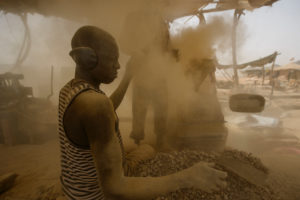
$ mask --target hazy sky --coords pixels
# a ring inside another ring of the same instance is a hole
[[[270,7],[263,7],[252,12],[246,11],[244,16],[241,17],[241,26],[244,30],[240,39],[243,43],[239,44],[238,53],[238,62],[241,63],[265,56],[277,51],[281,53],[277,61],[278,64],[284,64],[288,63],[290,58],[294,57],[296,61],[300,59],[300,0],[281,0]],[[32,46],[30,54],[26,61],[27,64],[36,65],[51,65],[51,64],[63,66],[71,64],[71,60],[56,55],[66,53],[70,48],[69,40],[73,32],[78,28],[79,24],[72,23],[65,20],[59,19],[52,17],[45,17],[38,15],[29,15],[29,25],[31,29],[32,37]],[[2,13],[0,15],[0,64],[13,64],[17,56],[17,54],[22,42],[24,28],[19,18],[10,14],[6,15]],[[225,64],[229,64],[231,60],[230,54],[226,54],[221,56],[220,60]],[[221,13],[231,20],[233,12],[229,12]],[[197,20],[194,18],[185,24],[197,24]],[[176,26],[182,26],[184,20],[180,20],[175,23]]]
[[[242,17],[242,18],[247,26],[249,34],[248,40],[247,40],[242,49],[243,59],[252,58],[265,55],[271,53],[276,50],[282,54],[278,58],[278,64],[284,64],[288,62],[290,58],[294,57],[296,60],[300,60],[300,0],[281,0],[273,5],[273,7],[264,7],[256,10],[252,12],[246,12],[246,15]]]
[[[270,7],[264,7],[251,11],[245,11],[245,15],[242,16],[240,20],[239,32],[241,37],[239,40],[240,43],[238,49],[238,62],[240,63],[249,61],[272,54],[275,50],[282,54],[277,58],[277,64],[284,64],[288,63],[290,59],[294,57],[295,61],[300,59],[300,0],[281,0]],[[188,18],[177,20],[174,26],[177,28],[180,27],[197,25],[199,20],[195,17],[186,22]],[[233,11],[225,11],[217,14],[224,16],[232,21]],[[219,59],[227,64],[231,63],[231,55],[226,54]],[[216,14],[206,14],[206,19]]]

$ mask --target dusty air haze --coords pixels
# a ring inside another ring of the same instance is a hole
[[[142,60],[134,60],[139,66],[132,84],[137,84],[149,92],[160,88],[162,83],[166,84],[168,108],[167,115],[167,130],[174,130],[174,123],[180,119],[188,123],[197,120],[202,121],[220,121],[226,125],[227,134],[224,146],[248,152],[261,159],[263,163],[270,171],[270,181],[274,190],[280,190],[282,199],[299,199],[300,175],[299,171],[300,165],[300,128],[299,124],[300,110],[300,76],[290,79],[290,72],[278,73],[277,84],[270,98],[272,87],[270,75],[266,75],[266,82],[262,85],[262,75],[250,76],[239,70],[240,87],[234,89],[232,81],[233,71],[216,69],[198,85],[204,72],[192,64],[201,62],[205,59],[216,60],[221,64],[232,64],[232,45],[231,41],[233,11],[205,14],[206,24],[201,23],[196,16],[191,15],[180,19],[173,13],[183,13],[187,10],[192,11],[189,5],[182,6],[179,1],[168,1],[158,0],[154,1],[126,0],[99,1],[93,0],[88,4],[83,1],[75,1],[72,5],[67,1],[55,1],[50,4],[42,0],[37,9],[28,13],[27,18],[31,41],[28,55],[22,64],[15,67],[16,59],[22,45],[25,29],[19,16],[9,11],[0,11],[0,74],[8,72],[24,75],[24,79],[20,81],[22,85],[33,88],[33,96],[45,100],[51,94],[51,67],[53,67],[53,95],[49,97],[52,108],[43,110],[50,115],[40,117],[40,121],[55,122],[59,89],[74,76],[75,64],[68,54],[71,49],[71,39],[76,30],[83,25],[92,25],[97,26],[111,33],[119,44],[121,68],[115,81],[109,85],[101,85],[100,88],[108,95],[112,93],[123,76],[127,64],[135,55]],[[13,144],[5,144],[3,129],[0,139],[0,175],[12,172],[19,174],[13,187],[0,195],[0,200],[15,199],[58,199],[60,194],[59,175],[59,155],[58,136],[56,130],[43,127],[39,131],[38,142],[31,142],[23,136]],[[299,25],[291,21],[298,21],[300,3],[295,0],[281,0],[270,7],[265,7],[246,12],[241,17],[237,30],[237,54],[238,64],[247,62],[264,57],[276,51],[280,53],[275,61],[275,70],[277,65],[284,66],[292,62],[300,65],[299,46]],[[229,96],[236,93],[249,93],[260,94],[266,98],[265,110],[259,114],[245,113],[233,113],[228,106]],[[129,136],[132,128],[132,87],[129,88],[123,101],[117,112],[120,118],[120,128],[126,149],[133,149],[137,147]],[[142,142],[155,146],[155,139],[153,119],[154,114],[153,107],[149,105],[145,126],[145,138]],[[273,63],[267,63],[265,72],[269,72]],[[32,125],[23,125],[26,129]],[[145,57],[139,55],[147,52]],[[23,116],[29,114],[24,111]]]

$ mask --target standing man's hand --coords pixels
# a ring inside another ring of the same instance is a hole
[[[136,53],[134,54],[133,54],[127,63],[126,66],[125,76],[131,78],[135,76],[137,76],[138,73],[142,73],[142,71],[141,71],[143,67],[141,66],[145,61],[145,55],[142,53]]]
[[[136,68],[135,70],[136,67],[129,61],[126,66],[125,73],[124,77],[131,79],[134,75]]]
[[[138,65],[136,64],[135,59],[131,58],[126,65],[125,73],[122,79],[122,80],[117,88],[112,94],[110,97],[111,100],[115,109],[116,110],[120,104],[123,99],[129,85],[134,74],[136,74],[136,70]]]

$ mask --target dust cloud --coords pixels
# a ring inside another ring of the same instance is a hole
[[[201,83],[196,82],[203,77],[205,61],[214,59],[217,53],[216,49],[222,53],[230,52],[231,46],[231,24],[223,17],[211,17],[206,25],[200,24],[195,27],[185,29],[175,35],[169,32],[169,22],[164,21],[162,5],[169,6],[161,1],[143,1],[137,0],[123,1],[119,0],[103,1],[92,0],[89,4],[76,1],[71,5],[65,1],[44,1],[39,4],[39,8],[42,14],[53,16],[45,18],[37,14],[29,15],[28,19],[33,43],[31,50],[23,66],[13,72],[25,74],[25,79],[23,83],[27,86],[33,86],[35,96],[45,98],[50,94],[50,76],[51,66],[54,66],[54,95],[51,99],[53,104],[57,104],[58,92],[63,85],[74,76],[74,63],[67,53],[71,50],[70,42],[73,35],[78,28],[83,25],[94,25],[106,30],[114,36],[119,44],[121,53],[120,62],[122,66],[118,78],[113,84],[104,86],[103,90],[110,94],[121,80],[127,64],[135,65],[135,76],[133,82],[133,87],[144,91],[145,96],[153,102],[163,99],[167,101],[168,110],[158,109],[158,114],[168,113],[168,121],[178,122],[178,115],[187,122],[210,121],[224,122],[222,109],[217,97],[215,77],[213,72],[209,72]],[[121,130],[124,130],[125,142],[129,143],[129,133],[131,129],[130,125],[123,123],[122,119],[126,117],[132,118],[132,90],[131,87],[118,111],[121,121]],[[254,151],[258,141],[262,136],[256,138],[254,142],[245,139],[241,134],[241,128],[228,123],[235,128],[228,127],[236,130],[229,139],[229,144],[234,147],[238,147],[244,150]],[[248,36],[245,30],[247,24],[242,24],[239,31],[237,48],[241,48]],[[58,149],[57,144],[50,143],[44,148],[48,150]],[[265,157],[270,167],[275,158]],[[52,166],[59,166],[58,161],[54,155]],[[269,139],[264,129],[263,131],[263,139]],[[11,166],[17,166],[11,158],[5,158],[10,160]],[[145,105],[145,102],[138,102],[136,106]],[[43,166],[50,160],[42,159]],[[178,128],[173,124],[168,124],[168,127]],[[149,127],[144,128],[153,135],[153,130],[149,131]],[[1,168],[1,172],[5,172],[6,168]],[[16,49],[9,53],[17,53]],[[152,105],[151,112],[155,112]],[[256,135],[261,134],[258,129]],[[247,144],[252,147],[246,149]],[[34,149],[33,154],[39,152]],[[28,164],[28,168],[35,168]],[[56,172],[51,176],[57,176]],[[50,155],[59,154],[55,152]],[[252,136],[247,136],[252,140]],[[271,128],[270,132],[275,131]],[[265,147],[263,143],[259,144]],[[18,148],[15,153],[18,154]]]
[[[126,63],[132,58],[136,58],[136,54],[146,54],[137,65],[137,76],[133,82],[147,89],[149,94],[155,90],[159,90],[161,84],[165,84],[168,90],[168,101],[170,105],[179,103],[185,105],[195,96],[193,79],[198,78],[185,75],[194,60],[200,61],[205,58],[209,59],[213,58],[217,47],[227,48],[229,36],[228,23],[220,17],[213,18],[205,26],[200,24],[196,27],[183,30],[179,35],[170,35],[169,30],[169,23],[163,19],[164,6],[161,1],[141,1],[133,0],[124,2],[115,0],[113,1],[93,1],[89,4],[75,2],[71,6],[62,1],[51,4],[44,1],[39,4],[40,12],[52,16],[45,18],[37,14],[29,14],[28,19],[33,44],[29,54],[23,66],[13,72],[25,74],[25,79],[21,82],[25,85],[33,87],[34,96],[44,98],[50,94],[51,65],[54,69],[54,94],[51,100],[56,106],[60,88],[73,77],[75,65],[69,55],[71,39],[74,33],[80,26],[88,24],[97,26],[110,32],[116,39],[120,47],[121,54],[120,58],[121,68],[117,79],[113,84],[101,86],[104,91],[109,95],[120,81],[125,70]],[[130,88],[128,93],[118,112],[121,117],[131,117],[131,112],[132,93]],[[207,77],[201,88],[208,92],[215,87]],[[201,77],[201,71],[197,70],[197,75]],[[174,55],[174,49],[178,55]],[[214,94],[212,98],[217,99]]]
[[[218,16],[220,17],[213,17],[210,22],[205,25],[199,25],[196,27],[191,28],[187,28],[177,35],[172,38],[172,43],[175,48],[179,49],[180,54],[181,62],[188,65],[190,61],[196,59],[200,60],[205,58],[208,59],[213,59],[215,56],[215,52],[217,48],[224,49],[230,48],[229,43],[230,39],[231,27],[224,19],[225,18]]]
[[[164,27],[169,25],[162,19],[164,6],[170,6],[162,1],[142,1],[134,0],[126,1],[115,0],[111,1],[91,1],[88,5],[77,0],[71,5],[63,1],[55,1],[53,4],[46,1],[39,2],[38,8],[40,12],[48,17],[44,18],[37,14],[33,15],[29,14],[28,21],[32,38],[32,47],[27,58],[22,67],[12,72],[18,72],[26,74],[23,83],[28,86],[33,86],[36,96],[41,97],[46,97],[50,91],[50,76],[51,66],[54,66],[54,96],[53,103],[57,102],[57,95],[60,88],[64,83],[71,78],[74,71],[74,64],[68,55],[70,48],[70,42],[71,38],[78,27],[88,24],[97,26],[106,30],[112,34],[117,40],[120,45],[121,53],[120,61],[122,66],[125,66],[133,51],[138,52],[143,48],[150,45],[153,46],[153,40],[158,46],[165,41],[160,41],[164,36],[168,30]],[[202,28],[192,31],[186,29],[180,39],[176,39],[175,46],[181,50],[181,61],[188,61],[190,53],[198,58],[205,57],[211,57],[213,52],[211,46],[214,40],[220,37],[220,30],[224,28],[220,19],[208,24],[208,28]],[[105,86],[110,92],[116,85],[120,78],[111,86]],[[188,45],[192,44],[194,37],[197,37],[197,45],[194,44],[189,47],[197,49],[189,49]],[[121,77],[124,71],[124,67],[121,68],[119,77]],[[162,65],[170,66],[175,64],[171,63]],[[210,30],[213,35],[208,37]],[[204,37],[211,41],[205,40],[201,41]],[[161,58],[154,58],[154,60],[160,60]],[[23,25],[19,24],[19,29]],[[188,39],[191,35],[193,38]],[[126,20],[130,20],[129,24]],[[187,66],[186,63],[182,64]],[[34,75],[39,74],[39,76]]]

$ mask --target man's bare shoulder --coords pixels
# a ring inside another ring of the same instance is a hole
[[[110,99],[105,95],[91,90],[92,91],[87,91],[80,94],[76,99],[74,103],[75,109],[80,109],[83,116],[87,116],[98,114],[105,114],[105,113],[109,114],[113,112],[113,107]]]
[[[109,141],[112,131],[114,131],[115,117],[114,109],[110,100],[106,95],[99,93],[95,91],[85,91],[80,94],[76,97],[74,101],[71,105],[69,114],[70,118],[72,118],[74,123],[75,123],[84,130],[89,139],[90,144],[102,144]]]

